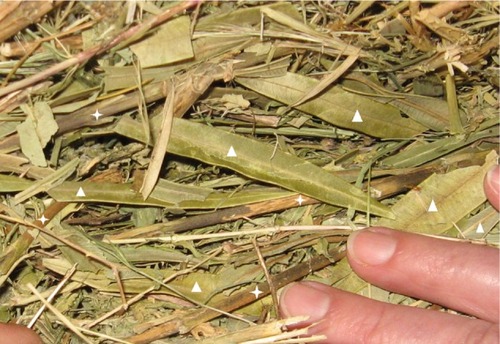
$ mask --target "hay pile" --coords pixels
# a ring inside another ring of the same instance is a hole
[[[276,291],[291,282],[304,279],[319,281],[384,301],[427,307],[434,306],[370,286],[352,273],[345,259],[345,240],[351,231],[374,224],[412,231],[498,245],[498,216],[482,193],[482,177],[498,159],[498,36],[499,6],[497,2],[379,2],[375,1],[225,2],[114,1],[110,2],[13,1],[0,3],[0,232],[1,320],[31,324],[47,343],[254,343],[292,343],[301,331],[286,331],[283,325],[300,319],[278,320]],[[41,311],[41,298],[50,300],[54,307]]]

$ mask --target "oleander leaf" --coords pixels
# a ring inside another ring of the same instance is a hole
[[[364,96],[345,91],[339,86],[334,86],[329,89],[319,96],[301,105],[296,108],[337,126],[364,133],[374,137],[383,138],[410,138],[423,132],[427,128],[410,119],[402,117],[398,109],[391,105],[382,104]],[[239,77],[235,80],[242,85],[266,96],[288,105],[294,104],[318,85],[319,81],[309,77],[292,73],[288,73],[283,76],[271,78],[245,78]],[[357,110],[361,115],[363,122],[352,122]]]
[[[313,164],[288,153],[277,150],[271,145],[201,124],[181,119],[175,119],[167,150],[171,153],[196,159],[213,165],[225,167],[251,178],[276,185],[317,199],[333,205],[348,207],[386,217],[393,217],[392,213],[388,207],[371,198],[359,189]],[[141,140],[141,133],[133,130],[138,126],[130,123],[120,125],[115,128],[116,131],[134,138]],[[121,121],[132,121],[125,117]],[[229,152],[232,147],[233,152]]]
[[[403,230],[431,234],[441,234],[450,229],[461,219],[483,203],[487,199],[483,190],[483,180],[486,173],[495,165],[498,155],[493,150],[487,157],[483,166],[472,166],[455,170],[445,174],[434,174],[419,185],[419,188],[413,190],[408,193],[391,208],[397,216],[393,219],[381,219],[377,225]],[[432,200],[434,200],[437,211],[428,211]]]
[[[243,190],[233,194],[224,192],[208,192],[212,190],[207,188],[178,184],[164,180],[160,180],[153,190],[152,194],[145,200],[142,198],[141,194],[135,191],[131,183],[120,184],[105,182],[66,182],[49,190],[49,195],[58,201],[63,202],[96,202],[116,204],[144,205],[163,207],[171,209],[209,209],[230,207],[257,202],[290,196],[291,193],[279,189],[269,190],[270,188],[253,190]],[[84,192],[85,196],[83,197],[76,195],[81,187]]]
[[[472,133],[466,136],[464,135],[445,137],[432,142],[413,146],[396,154],[382,160],[382,164],[396,168],[402,168],[418,166],[434,160],[477,141],[485,138],[498,137],[499,133],[499,126],[495,126],[490,128]],[[490,121],[493,123],[497,121]]]

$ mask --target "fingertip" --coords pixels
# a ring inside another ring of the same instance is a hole
[[[489,201],[495,209],[500,210],[500,167],[497,165],[490,170],[486,175],[484,181],[484,190],[487,197]]]
[[[311,324],[322,320],[330,310],[331,296],[330,292],[332,288],[326,285],[315,282],[305,281],[303,282],[293,283],[284,288],[280,295],[279,306],[280,312],[283,317],[287,318],[295,316],[309,316],[307,323]]]
[[[383,227],[371,227],[352,233],[349,237],[347,243],[347,251],[348,259],[351,265],[374,266],[385,264],[390,260],[396,251],[397,243],[397,238],[393,235],[394,231]]]
[[[0,323],[0,344],[10,344],[14,343],[33,344],[43,344],[40,337],[32,330],[26,327],[21,325]]]

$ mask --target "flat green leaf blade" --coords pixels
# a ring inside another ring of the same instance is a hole
[[[179,294],[189,296],[190,300],[195,300],[199,302],[207,302],[210,297],[212,302],[228,297],[219,293],[221,286],[230,287],[254,280],[261,272],[254,266],[248,265],[236,268],[228,267],[218,274],[209,273],[201,271],[191,272],[181,279],[175,279],[168,283],[169,289],[162,287],[151,278],[162,280],[168,277],[176,274],[177,270],[170,268],[163,268],[158,270],[154,270],[149,268],[136,268],[132,271],[125,269],[120,270],[120,274],[125,290],[129,293],[140,293],[149,288],[156,286],[155,293],[161,293],[172,294],[173,289]],[[71,276],[72,280],[77,281],[102,291],[111,292],[118,292],[118,288],[115,280],[108,270],[101,270],[97,272],[89,272],[78,270]],[[72,265],[68,260],[59,258],[48,258],[43,260],[43,265],[48,269],[64,275]],[[195,283],[197,283],[202,291],[201,293],[193,293],[192,290]]]
[[[397,109],[391,105],[379,103],[367,97],[345,91],[339,85],[331,88],[321,95],[295,108],[308,113],[336,126],[364,133],[374,137],[385,138],[410,138],[428,129],[411,119],[402,117]],[[288,105],[294,104],[312,89],[316,87],[319,81],[315,79],[292,73],[288,73],[284,76],[269,78],[236,78],[237,82],[246,87],[264,95]],[[357,109],[364,122],[352,122]]]
[[[445,131],[449,124],[448,103],[444,100],[428,96],[424,96],[407,93],[389,91],[365,77],[358,74],[353,74],[348,76],[354,79],[347,79],[343,84],[344,89],[348,91],[353,91],[353,93],[361,93],[380,103],[392,105],[400,110],[411,119],[424,126],[435,131]]]
[[[498,137],[499,133],[499,127],[494,127],[481,131],[472,133],[468,136],[453,136],[440,139],[430,143],[426,143],[418,146],[412,147],[408,149],[382,160],[382,164],[396,168],[402,168],[418,166],[436,159],[458,149],[466,146],[481,139],[492,137]]]
[[[390,103],[402,111],[411,118],[417,122],[435,131],[445,131],[449,125],[447,104],[444,100],[431,97],[418,96],[409,94],[405,94],[405,99],[393,98]]]
[[[231,207],[236,206],[290,196],[290,192],[279,190],[268,190],[269,188],[261,190],[243,190],[234,194],[230,194],[222,192],[212,192],[207,195],[207,188],[203,188],[199,187],[195,192],[195,186],[179,185],[172,187],[170,182],[161,181],[153,190],[152,194],[145,201],[142,197],[141,194],[135,191],[130,183],[124,184],[87,182],[66,182],[51,189],[47,192],[50,196],[60,202],[96,202],[116,204],[145,205],[164,207],[172,209],[209,209]],[[80,187],[84,191],[84,196],[78,195]],[[182,189],[182,196],[180,192]]]
[[[17,194],[14,198],[14,203],[17,204],[40,192],[45,191],[56,185],[60,184],[72,174],[76,169],[80,159],[76,158],[71,161],[67,163],[62,167],[50,175],[46,177],[41,180],[34,183],[22,191]]]
[[[139,193],[134,191],[131,183],[121,184],[114,183],[96,182],[87,181],[85,182],[66,182],[49,190],[48,194],[59,202],[96,202],[122,204],[145,205],[170,206],[170,204],[161,201],[148,199],[144,201]]]
[[[377,225],[403,230],[438,235],[453,227],[461,219],[482,204],[486,199],[483,189],[483,180],[485,175],[494,165],[498,156],[493,150],[487,157],[483,166],[474,166],[463,168],[441,175],[433,175],[420,184],[418,190],[413,190],[406,195],[391,208],[396,215],[396,219],[381,219]],[[437,211],[428,211],[432,200],[434,200]]]
[[[214,190],[208,188],[204,188],[195,186],[185,185],[168,181],[169,180],[160,179],[151,194],[151,197],[157,199],[176,204],[186,201],[194,200],[203,202]]]
[[[16,176],[6,175],[0,174],[0,193],[4,193],[21,191],[31,186],[35,182],[20,178]]]
[[[143,68],[168,64],[188,59],[193,57],[193,50],[191,45],[190,20],[188,16],[182,16],[171,20],[159,26],[158,30],[152,35],[142,40],[135,44],[131,45],[130,49],[137,55]]]
[[[25,121],[17,126],[17,131],[19,135],[21,149],[23,153],[34,165],[42,167],[46,167],[47,163],[44,156],[43,148],[37,135],[35,124],[32,119],[28,117]]]
[[[225,167],[252,178],[280,186],[298,192],[327,203],[344,207],[348,207],[386,217],[393,217],[392,213],[389,208],[368,196],[362,191],[341,179],[308,162],[290,154],[279,151],[275,151],[273,146],[211,127],[180,119],[175,119],[171,137],[168,146],[168,151],[172,153],[193,158],[211,164]]]

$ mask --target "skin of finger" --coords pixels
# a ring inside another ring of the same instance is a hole
[[[318,289],[324,288],[324,292],[328,294],[328,298],[324,301],[328,310],[323,319],[311,327],[308,334],[322,334],[328,338],[320,343],[432,343],[436,344],[447,343],[498,343],[499,338],[498,325],[483,320],[467,318],[462,316],[435,311],[385,303],[373,300],[357,295],[314,282],[301,282],[293,287],[298,289],[287,298],[288,293],[284,293],[282,302],[286,303],[288,312],[282,315],[287,317],[301,314],[303,307],[302,302],[307,302],[307,290],[299,290],[305,288],[311,290],[311,283]]]
[[[39,336],[33,331],[24,326],[13,324],[6,324],[0,323],[0,344],[12,344],[16,343],[29,344],[43,344]]]
[[[490,171],[489,171],[484,180],[484,190],[487,197],[489,201],[493,206],[496,210],[500,210],[500,166],[496,166]]]
[[[378,265],[372,266],[361,263],[354,258],[353,250],[361,249],[369,243],[354,239],[354,244],[349,237],[348,250],[348,259],[351,266],[356,273],[365,280],[382,288],[432,302],[486,320],[497,323],[499,319],[499,294],[500,282],[499,249],[482,245],[433,238],[421,235],[392,230],[380,227],[372,227],[367,230],[383,233],[392,237],[397,240],[396,248],[393,256],[385,263]]]

